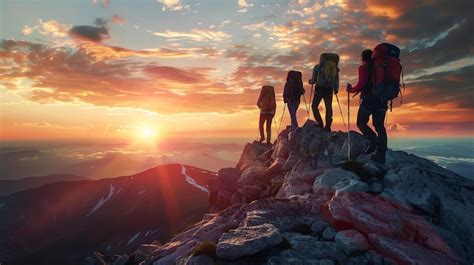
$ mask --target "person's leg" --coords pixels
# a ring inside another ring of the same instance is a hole
[[[318,124],[318,126],[323,127],[323,121],[320,113],[318,108],[321,101],[323,97],[318,94],[315,94],[311,105],[313,113],[315,119]]]
[[[299,102],[295,101],[289,101],[288,104],[288,109],[290,114],[291,120],[291,124],[293,128],[297,128],[298,126],[297,118],[296,115],[299,104]]]
[[[266,114],[268,115],[266,119],[266,126],[267,136],[266,140],[267,138],[267,143],[271,143],[271,129],[273,117],[274,116],[270,114]]]
[[[359,110],[357,116],[357,125],[359,129],[367,140],[368,140],[371,146],[375,146],[377,142],[377,136],[375,133],[368,125],[369,118],[371,114],[372,114],[370,110],[366,109],[363,105],[360,105]]]
[[[333,99],[333,95],[331,92],[331,94],[324,96],[324,100],[326,112],[325,117],[326,122],[325,129],[331,131],[332,120],[333,115],[332,104]]]
[[[263,126],[265,121],[264,116],[266,114],[261,113],[259,119],[259,126],[260,138],[260,142],[261,142],[265,139],[264,136],[264,130]]]
[[[385,152],[387,149],[387,135],[384,123],[387,109],[385,108],[381,108],[383,109],[378,109],[374,112],[372,122],[373,120],[373,125],[377,133],[378,137],[378,142],[379,142],[378,146],[377,151],[380,151]]]

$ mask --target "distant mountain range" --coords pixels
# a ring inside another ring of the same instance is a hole
[[[193,167],[175,164],[156,167],[131,176],[94,180],[86,180],[52,183],[36,188],[19,192],[6,197],[0,197],[0,264],[80,264],[94,251],[111,254],[132,251],[142,242],[165,241],[191,223],[201,219],[207,208],[208,202],[207,181],[215,177],[214,173]],[[78,176],[67,175],[70,180]],[[61,176],[53,175],[50,179]]]
[[[7,196],[20,191],[39,187],[46,184],[51,183],[59,182],[74,181],[83,180],[86,178],[70,174],[52,174],[52,175],[33,177],[24,178],[16,180],[0,180],[0,196]]]

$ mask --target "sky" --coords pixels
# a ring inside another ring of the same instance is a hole
[[[302,71],[304,81],[310,78],[312,68],[322,52],[337,52],[340,56],[340,103],[347,123],[347,96],[344,89],[346,83],[356,83],[360,52],[382,42],[390,42],[400,47],[406,87],[401,104],[397,98],[387,120],[390,137],[464,137],[474,135],[474,42],[473,1],[408,0],[404,1],[359,0],[355,1],[334,0],[324,1],[300,0],[272,1],[242,0],[136,0],[132,1],[116,0],[29,0],[0,0],[0,140],[77,139],[128,139],[139,142],[146,138],[243,137],[256,137],[258,119],[257,98],[262,85],[275,85],[278,103],[276,122],[280,121],[283,105],[281,95],[287,71],[295,69]],[[336,101],[334,101],[334,129],[344,129]],[[359,100],[355,98],[351,100],[351,120],[353,129]],[[307,119],[307,113],[303,99],[298,115],[301,124]],[[283,126],[289,123],[288,113],[284,113]],[[311,87],[305,82],[308,93]]]

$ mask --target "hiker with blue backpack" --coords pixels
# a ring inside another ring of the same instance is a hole
[[[300,101],[301,96],[304,95],[305,91],[302,80],[302,73],[298,71],[289,71],[287,77],[283,92],[284,103],[287,104],[291,119],[291,125],[292,129],[298,128],[298,123],[296,114],[299,107]]]
[[[360,93],[361,101],[357,117],[357,125],[360,130],[368,141],[366,153],[371,155],[372,160],[379,163],[385,163],[385,155],[387,148],[387,133],[384,125],[386,113],[388,109],[388,102],[392,107],[392,100],[396,98],[400,92],[400,75],[402,70],[399,58],[400,52],[399,48],[391,44],[383,43],[378,45],[373,50],[364,50],[361,54],[361,61],[362,63],[359,67],[359,79],[357,85],[347,84],[348,98],[350,93]],[[375,129],[376,133],[368,126],[369,117],[372,116],[372,123]]]
[[[331,131],[331,127],[333,114],[332,106],[333,94],[337,96],[339,84],[339,67],[338,69],[339,55],[332,53],[321,53],[319,64],[315,65],[313,69],[312,77],[309,81],[309,84],[314,85],[315,92],[311,107],[318,127],[323,128],[328,131]],[[324,125],[319,109],[320,100],[324,100],[325,108],[325,125]]]

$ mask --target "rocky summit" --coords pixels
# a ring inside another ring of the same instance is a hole
[[[364,152],[365,140],[359,133],[352,131],[350,139],[351,161],[347,157],[349,145],[347,133],[321,131],[311,120],[301,128],[282,131],[273,145],[260,144],[256,142],[247,144],[236,167],[220,169],[215,178],[209,181],[209,213],[200,221],[174,237],[167,243],[148,248],[146,252],[137,251],[122,262],[116,260],[114,264],[164,265],[169,264],[340,264],[472,264],[474,260],[474,182],[447,170],[428,160],[400,151],[387,151],[385,164],[374,163]]]

